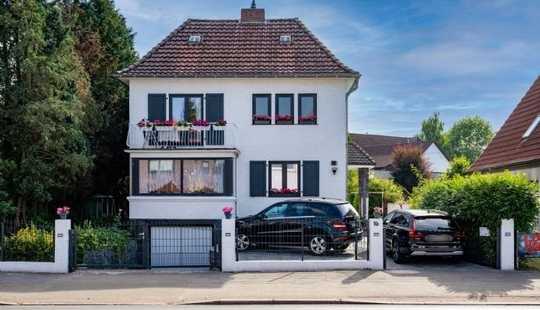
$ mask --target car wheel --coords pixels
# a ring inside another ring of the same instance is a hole
[[[250,246],[250,241],[248,236],[244,234],[238,234],[236,241],[236,244],[237,250],[242,251],[247,250]]]
[[[400,253],[399,248],[398,241],[396,240],[395,239],[392,243],[392,257],[394,262],[398,264],[402,263],[404,259],[402,254]]]
[[[319,235],[315,235],[310,239],[309,244],[309,248],[311,252],[315,255],[323,255],[327,252],[328,248],[328,244],[325,237]]]

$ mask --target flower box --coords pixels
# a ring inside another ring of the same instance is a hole
[[[271,196],[297,196],[299,193],[298,189],[281,188],[281,189],[276,188],[272,188],[270,191]]]
[[[294,120],[293,116],[291,115],[276,115],[276,123],[279,124],[293,124]]]
[[[299,120],[298,120],[300,124],[316,124],[317,122],[317,116],[312,114],[311,115],[301,116],[299,116]]]
[[[254,115],[253,118],[253,123],[256,124],[270,124],[271,122],[271,116],[267,115]]]

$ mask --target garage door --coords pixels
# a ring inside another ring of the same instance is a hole
[[[212,226],[153,226],[151,229],[151,263],[152,267],[189,267],[210,266],[210,253],[212,249]]]

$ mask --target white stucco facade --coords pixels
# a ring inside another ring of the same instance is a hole
[[[226,206],[236,206],[237,216],[244,216],[253,214],[275,202],[285,199],[281,197],[250,197],[249,166],[250,161],[295,161],[314,160],[319,161],[319,196],[346,199],[346,179],[347,165],[346,161],[347,137],[347,93],[355,81],[351,78],[251,78],[193,79],[165,79],[135,78],[129,80],[130,98],[129,110],[130,124],[135,124],[148,116],[148,94],[154,93],[175,94],[197,94],[218,93],[224,94],[224,118],[227,122],[227,130],[233,133],[233,138],[228,134],[226,143],[227,149],[201,150],[168,150],[128,151],[133,158],[234,158],[234,194],[228,197],[136,196],[129,196],[130,218],[147,219],[216,219],[224,217],[220,209]],[[275,94],[294,94],[295,125],[252,125],[252,94],[272,94],[272,115],[275,115]],[[298,94],[312,93],[317,95],[317,125],[298,125]],[[337,161],[337,172],[333,173],[331,167],[331,161]]]

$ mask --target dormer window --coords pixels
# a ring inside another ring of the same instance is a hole
[[[540,115],[538,115],[533,121],[530,126],[527,130],[523,135],[522,138],[528,138],[538,126],[540,123]]]
[[[280,43],[283,44],[290,44],[292,41],[292,37],[289,35],[281,35],[280,38]]]
[[[199,35],[190,35],[188,39],[188,42],[192,44],[197,44],[201,42],[202,41],[202,37]]]

